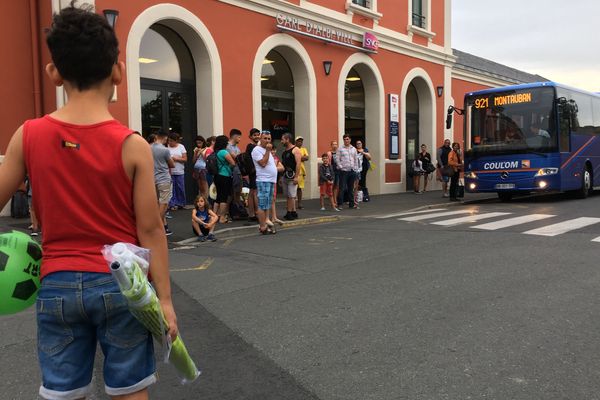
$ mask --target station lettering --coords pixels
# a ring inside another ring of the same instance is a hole
[[[306,34],[332,42],[352,47],[355,46],[352,34],[343,30],[337,29],[312,21],[283,14],[276,14],[276,20],[277,26],[301,34]],[[377,38],[372,34],[368,34],[368,40],[362,45],[366,49],[376,51],[378,47]]]

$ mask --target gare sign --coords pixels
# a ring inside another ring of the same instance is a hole
[[[285,14],[279,13],[276,16],[276,26],[278,29],[306,36],[351,48],[370,53],[376,53],[378,48],[378,41],[375,35],[369,32],[365,32],[362,43],[362,47],[355,45],[352,37],[352,33],[316,22]]]

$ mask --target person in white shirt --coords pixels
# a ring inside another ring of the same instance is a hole
[[[187,161],[187,152],[184,146],[179,141],[179,134],[173,132],[169,134],[168,145],[168,149],[171,155],[171,159],[174,161],[175,165],[171,170],[171,174],[173,195],[169,203],[169,206],[172,210],[184,208],[186,204],[185,189],[185,182],[184,178],[185,174],[185,164]]]
[[[271,208],[273,197],[274,189],[277,179],[277,169],[275,161],[271,153],[272,147],[270,131],[261,131],[259,144],[252,151],[251,155],[255,166],[258,204],[258,208],[256,213],[259,223],[259,230],[261,234],[275,234],[274,224],[268,219],[268,212]]]

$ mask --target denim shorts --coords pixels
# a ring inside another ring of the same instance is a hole
[[[38,354],[42,377],[42,385],[39,392],[44,399],[78,399],[89,395],[92,388],[91,383],[97,343],[99,343],[104,355],[103,375],[106,393],[111,396],[124,395],[142,390],[156,381],[153,342],[149,331],[129,313],[127,301],[121,294],[116,283],[110,274],[79,272],[55,272],[45,277],[42,282],[37,301]]]
[[[257,182],[257,188],[258,208],[261,210],[270,210],[273,198],[274,190],[275,183],[269,182]]]

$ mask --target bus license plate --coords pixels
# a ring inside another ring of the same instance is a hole
[[[513,189],[515,188],[515,184],[510,183],[507,183],[503,184],[496,184],[495,187],[497,189]]]

